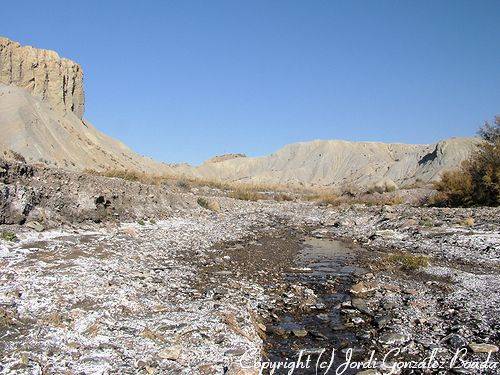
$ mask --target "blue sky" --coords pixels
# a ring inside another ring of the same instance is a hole
[[[500,1],[382,1],[283,1],[279,0],[175,1],[25,1],[18,3],[11,1],[3,3],[0,34],[25,44],[53,50],[80,63],[85,73],[86,117],[99,129],[123,141],[140,153],[164,161],[198,163],[216,154],[242,152],[254,156],[268,154],[288,143],[316,139],[337,139],[421,143],[429,143],[446,137],[473,135],[482,122],[500,113]]]

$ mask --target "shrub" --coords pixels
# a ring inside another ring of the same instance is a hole
[[[208,209],[208,200],[206,198],[200,197],[197,199],[197,203],[202,207]]]
[[[139,181],[141,178],[141,174],[135,171],[121,170],[116,169],[112,169],[104,172],[101,174],[107,177],[119,178],[130,181]]]
[[[308,194],[303,196],[302,199],[315,202],[320,206],[325,206],[332,205],[336,206],[346,200],[341,200],[339,196],[336,194],[330,191],[319,191],[319,192],[312,194]]]
[[[327,206],[331,205],[335,206],[340,204],[340,202],[338,196],[335,194],[323,194],[319,196],[317,200],[319,205],[322,206]]]
[[[436,182],[435,186],[438,192],[431,200],[431,204],[441,206],[496,206],[500,205],[500,116],[496,116],[493,126],[487,122],[478,132],[484,141],[476,152],[467,160],[462,163],[460,169],[453,171],[445,172],[440,181]]]
[[[11,157],[16,161],[23,163],[26,163],[26,160],[24,156],[17,152],[13,150],[9,150],[10,152]]]
[[[364,204],[370,206],[375,206],[390,205],[390,206],[403,204],[405,202],[403,197],[397,195],[376,194],[372,195],[367,195],[352,199],[351,202],[352,203]]]
[[[178,180],[176,184],[177,186],[178,187],[182,189],[189,190],[191,187],[188,181],[186,180]]]
[[[142,226],[144,226],[146,224],[144,220],[140,219],[137,223]]]
[[[289,195],[284,193],[280,193],[274,196],[273,197],[274,200],[280,202],[287,201],[291,201],[295,200]]]
[[[397,265],[403,269],[410,270],[416,270],[422,267],[428,267],[429,263],[428,257],[423,255],[415,255],[407,253],[401,253],[395,254],[390,255],[387,259],[390,263]]]
[[[372,194],[373,193],[378,193],[393,192],[397,189],[397,185],[390,179],[385,179],[379,181],[369,188],[367,192],[368,193]]]
[[[424,218],[426,219],[421,220],[419,224],[426,227],[432,227],[434,226],[434,222],[429,218]]]
[[[8,241],[13,242],[17,241],[18,239],[15,233],[7,231],[3,231],[1,234],[1,238],[4,240]]]
[[[463,226],[470,227],[474,226],[475,222],[474,218],[470,217],[467,217],[467,218],[461,221],[460,224]]]

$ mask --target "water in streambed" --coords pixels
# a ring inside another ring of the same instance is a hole
[[[323,374],[329,368],[329,373],[334,373],[341,364],[346,362],[346,355],[349,355],[349,347],[353,350],[353,358],[363,360],[363,341],[368,335],[354,323],[366,318],[350,307],[351,299],[348,291],[356,277],[368,272],[359,265],[367,251],[354,244],[341,241],[308,237],[296,258],[296,268],[292,268],[287,272],[285,279],[290,291],[283,293],[272,312],[265,341],[265,348],[268,363],[296,363],[301,352],[304,351],[301,360],[302,364],[294,370],[294,374]],[[275,370],[276,375],[290,373],[290,367]],[[343,374],[354,374],[359,370],[347,370]],[[305,363],[310,353],[310,361],[307,367]],[[335,349],[333,359],[331,353]],[[321,363],[325,368],[319,368]]]

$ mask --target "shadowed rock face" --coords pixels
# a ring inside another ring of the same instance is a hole
[[[78,64],[68,59],[60,58],[57,52],[34,48],[30,46],[23,46],[6,38],[0,37],[0,83],[8,85],[12,84],[28,90],[32,95],[40,98],[48,103],[54,109],[61,111],[72,111],[78,118],[82,119],[84,110],[83,71]]]

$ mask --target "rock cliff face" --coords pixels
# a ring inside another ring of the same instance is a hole
[[[61,111],[72,111],[78,118],[82,119],[84,110],[83,73],[81,67],[76,63],[68,59],[60,58],[57,52],[34,48],[30,46],[23,46],[6,38],[0,37],[0,83],[7,85],[11,84],[26,89],[33,95],[47,102],[54,109]]]

